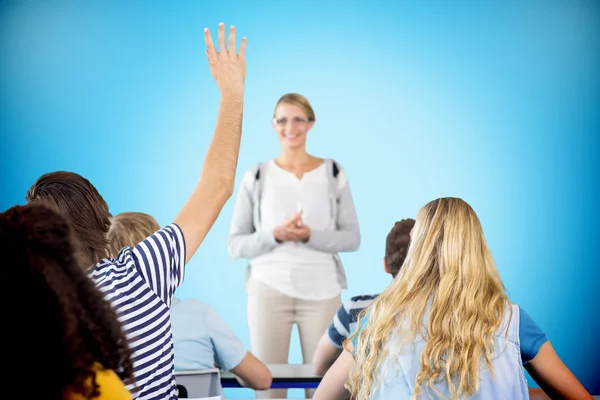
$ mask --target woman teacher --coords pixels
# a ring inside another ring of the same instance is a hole
[[[287,364],[293,324],[297,324],[304,363],[310,363],[319,340],[341,305],[341,291],[346,288],[346,276],[338,253],[356,251],[360,244],[360,230],[349,184],[344,169],[333,160],[320,158],[307,153],[306,138],[316,120],[314,110],[306,98],[300,94],[290,93],[281,97],[276,105],[272,123],[281,143],[281,152],[277,157],[253,167],[244,175],[235,203],[228,242],[228,252],[233,259],[244,258],[249,260],[246,276],[246,289],[248,297],[248,321],[251,349],[257,357],[267,364]],[[271,390],[266,396],[274,398],[286,397],[286,390]]]

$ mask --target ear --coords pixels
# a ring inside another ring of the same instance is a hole
[[[311,121],[309,124],[308,130],[311,130],[313,127],[315,123],[315,121]]]
[[[385,256],[383,259],[384,269],[387,274],[391,274],[389,267],[385,258]]]

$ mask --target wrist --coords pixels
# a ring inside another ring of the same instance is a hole
[[[311,230],[309,229],[307,234],[305,238],[303,240],[304,244],[305,243],[309,242],[311,234]]]
[[[244,94],[244,90],[243,86],[238,88],[234,87],[228,87],[221,89],[220,93],[222,101],[238,103],[243,101]]]
[[[282,243],[282,241],[278,238],[276,234],[276,230],[273,230],[272,232],[272,236],[276,243]]]

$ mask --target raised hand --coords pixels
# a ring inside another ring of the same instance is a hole
[[[218,39],[219,53],[216,49],[211,36],[210,29],[204,28],[204,36],[207,48],[206,52],[209,63],[211,73],[217,85],[221,91],[228,91],[243,92],[246,70],[245,50],[247,39],[244,37],[241,42],[239,53],[236,53],[236,34],[235,27],[231,26],[229,30],[229,38],[227,47],[225,35],[225,26],[221,22],[218,27]]]

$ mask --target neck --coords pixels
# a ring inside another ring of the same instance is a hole
[[[310,159],[310,155],[306,152],[306,148],[303,146],[296,148],[282,148],[279,156],[277,161],[283,165],[296,166],[302,165],[307,163]]]

